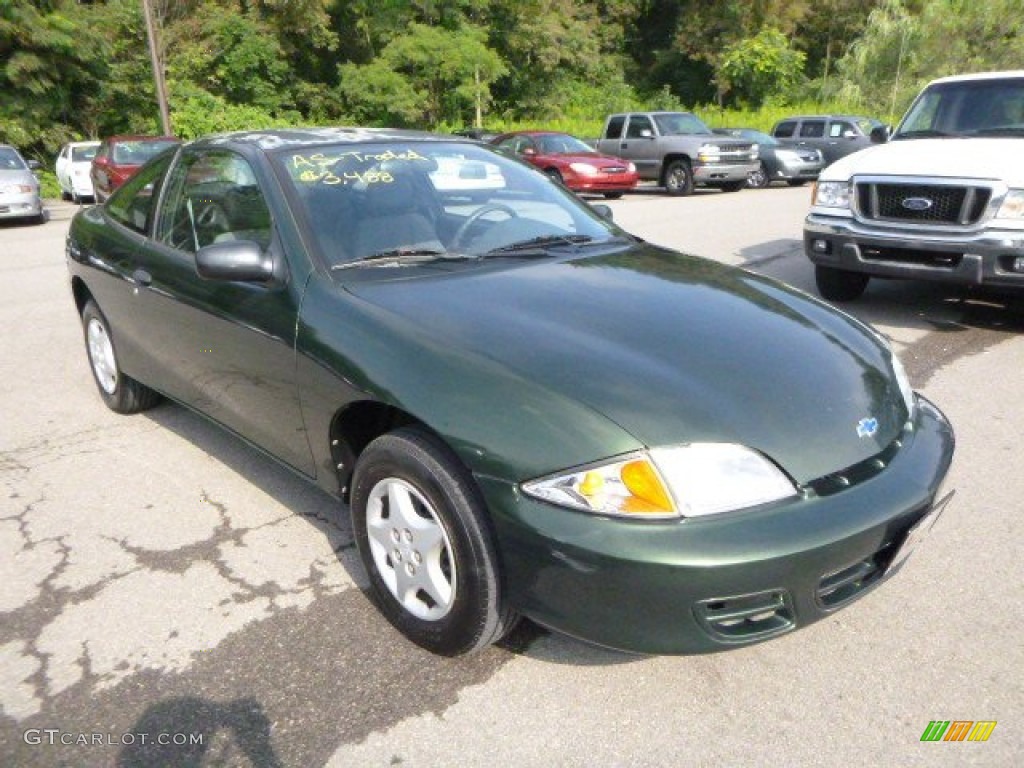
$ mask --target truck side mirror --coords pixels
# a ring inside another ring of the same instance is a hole
[[[888,141],[891,131],[891,127],[887,125],[880,125],[873,128],[872,129],[869,136],[872,143],[885,143]]]

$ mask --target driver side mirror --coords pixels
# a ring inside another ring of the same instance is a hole
[[[887,142],[891,133],[891,127],[887,125],[878,125],[871,129],[870,136],[870,141],[873,143],[883,143]]]
[[[35,171],[39,170],[43,167],[40,162],[34,159],[28,159],[26,162],[28,167],[31,171]]]
[[[201,248],[196,254],[196,271],[202,278],[214,280],[268,283],[275,277],[274,262],[271,254],[252,241],[238,240],[211,244]]]

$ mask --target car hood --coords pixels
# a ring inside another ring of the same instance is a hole
[[[18,184],[26,184],[30,185],[34,188],[38,186],[38,181],[31,171],[21,169],[11,170],[0,170],[0,187]]]
[[[407,322],[410,331],[428,333],[436,340],[487,359],[605,415],[648,447],[703,441],[732,442],[748,445],[770,456],[800,483],[815,479],[872,457],[897,437],[908,418],[886,349],[874,334],[857,321],[792,288],[745,271],[650,246],[639,246],[610,255],[517,264],[506,268],[470,268],[435,277],[376,280],[347,285],[348,291]],[[877,419],[875,434],[860,437],[858,426]]]
[[[829,167],[822,176],[822,180],[848,180],[853,174],[888,175],[926,175],[931,177],[1004,179],[1013,186],[1024,184],[1024,168],[1014,171],[1014,164],[1006,161],[1024,151],[1024,138],[966,138],[932,138],[895,140],[885,144],[874,145],[843,158]],[[1007,178],[1008,172],[1014,178]]]

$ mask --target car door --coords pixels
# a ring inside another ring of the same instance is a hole
[[[632,161],[643,179],[657,178],[660,172],[661,159],[655,136],[655,127],[649,115],[642,114],[629,114],[622,139],[619,146],[618,156]]]
[[[826,134],[826,120],[823,118],[804,118],[800,123],[795,133],[796,141],[797,146],[821,150],[824,155],[827,143]]]
[[[828,124],[822,152],[829,164],[870,144],[868,137],[864,136],[852,121],[843,119],[831,119]]]
[[[71,159],[71,149],[70,145],[64,145],[61,150],[57,158],[55,165],[55,174],[62,193],[71,191],[70,165]]]
[[[295,373],[295,330],[305,273],[292,280],[284,249],[277,237],[266,196],[250,162],[231,150],[205,148],[183,150],[166,178],[152,238],[139,253],[134,273],[136,326],[146,334],[150,354],[143,380],[212,418],[305,474],[313,475],[312,459],[301,416]],[[195,253],[209,244],[245,240],[258,243],[280,266],[280,278],[267,284],[203,279],[197,275]]]

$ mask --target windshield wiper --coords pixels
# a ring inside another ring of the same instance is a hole
[[[932,129],[922,129],[902,132],[893,135],[892,140],[912,138],[945,137],[957,136],[959,135]]]
[[[545,253],[545,248],[553,246],[564,245],[574,246],[594,241],[593,236],[577,234],[551,234],[532,238],[492,249],[483,255],[519,254],[523,255],[537,253]]]
[[[1024,135],[1024,127],[1014,126],[1002,126],[1000,127],[982,128],[971,132],[973,136],[1019,136]]]
[[[348,262],[331,266],[331,270],[335,271],[367,266],[378,267],[415,265],[441,261],[463,261],[477,258],[478,257],[462,253],[455,253],[434,249],[413,249],[399,248],[380,252]]]

